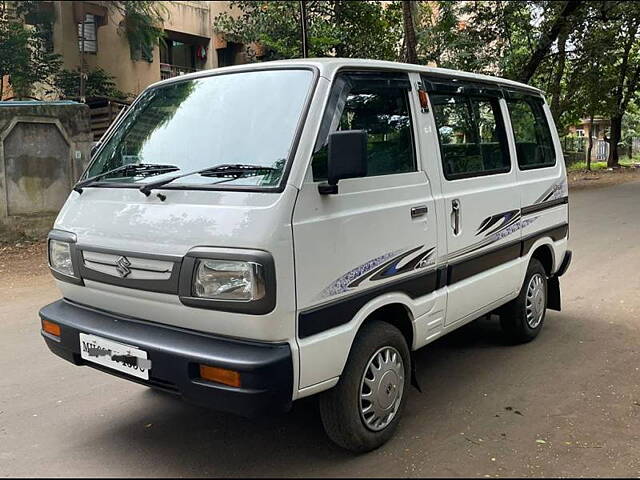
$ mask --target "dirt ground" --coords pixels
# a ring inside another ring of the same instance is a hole
[[[577,190],[586,188],[610,186],[640,179],[640,167],[624,167],[614,170],[603,170],[591,171],[583,170],[568,173],[569,188],[572,190]]]
[[[12,283],[19,279],[22,280],[43,274],[48,272],[46,253],[46,242],[41,240],[23,240],[18,242],[14,242],[7,244],[0,244],[0,277],[5,282]]]

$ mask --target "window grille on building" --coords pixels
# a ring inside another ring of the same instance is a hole
[[[97,53],[97,32],[96,17],[91,14],[86,14],[84,22],[84,52],[89,53]],[[83,23],[78,23],[78,30],[79,50],[82,51],[83,47],[82,43],[83,41]]]

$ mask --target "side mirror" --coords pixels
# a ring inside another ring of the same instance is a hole
[[[328,141],[328,182],[319,185],[319,194],[334,194],[338,193],[338,181],[342,179],[363,177],[367,175],[367,140],[368,136],[366,130],[348,130],[344,131],[337,131],[330,134]]]

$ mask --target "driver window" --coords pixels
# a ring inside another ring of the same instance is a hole
[[[386,78],[384,73],[366,74],[341,74],[335,81],[333,93],[328,105],[324,125],[325,134],[319,135],[323,140],[316,148],[312,159],[313,181],[322,181],[327,179],[327,155],[328,133],[338,130],[366,130],[368,134],[368,176],[387,175],[415,171],[416,167],[408,91],[409,86],[408,77],[404,75],[405,81],[398,81],[399,75],[395,73]]]

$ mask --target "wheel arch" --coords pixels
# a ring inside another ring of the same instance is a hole
[[[527,264],[529,264],[533,258],[537,259],[542,265],[546,272],[548,277],[552,276],[556,269],[555,253],[551,239],[541,239],[532,247]]]
[[[409,351],[413,350],[416,336],[414,319],[416,315],[412,299],[405,294],[400,292],[393,292],[376,297],[363,306],[351,319],[348,323],[304,339],[298,339],[298,345],[300,349],[300,378],[298,398],[329,388],[324,386],[330,379],[333,385],[342,374],[355,340],[364,325],[377,320],[384,321],[398,328],[407,341]],[[331,354],[327,355],[328,350]]]
[[[360,324],[354,336],[354,339],[365,325],[374,321],[382,321],[398,328],[405,338],[409,350],[412,350],[414,344],[415,330],[412,313],[408,306],[402,303],[396,302],[392,302],[381,306],[368,314]]]

